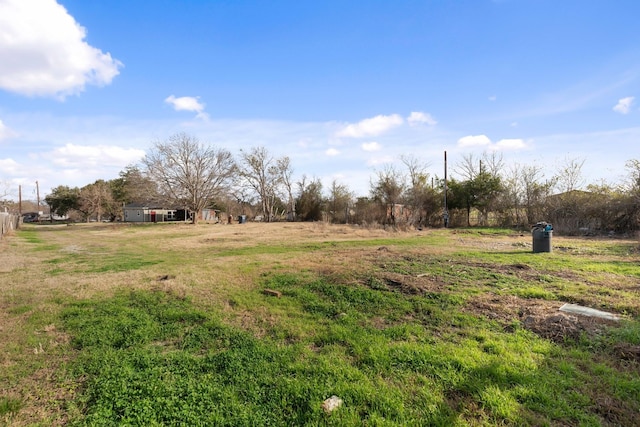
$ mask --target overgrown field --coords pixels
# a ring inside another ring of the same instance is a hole
[[[0,244],[0,425],[182,425],[259,426],[554,425],[640,425],[640,252],[637,240],[565,238],[554,236],[552,253],[531,254],[531,234],[502,230],[429,230],[399,233],[323,224],[153,225],[96,224],[68,226],[27,226]],[[567,301],[621,315],[618,322],[566,314],[557,309]],[[340,397],[343,405],[329,413],[322,405],[330,396]]]

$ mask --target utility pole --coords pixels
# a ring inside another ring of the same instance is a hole
[[[40,201],[39,184],[37,180],[35,183],[36,184],[37,202],[37,208],[39,214],[40,208]]]
[[[19,215],[22,216],[22,187],[23,186],[19,185]]]
[[[449,218],[449,214],[447,204],[447,153],[445,149],[444,154],[444,209],[443,213],[444,227],[447,228],[448,226]]]
[[[40,222],[40,201],[39,184],[37,180],[36,183],[37,203],[37,208],[38,222]]]

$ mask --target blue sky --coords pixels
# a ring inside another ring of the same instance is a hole
[[[20,184],[26,197],[31,197],[37,180],[44,194],[57,185],[83,186],[100,178],[113,179],[129,164],[137,163],[153,143],[183,130],[205,142],[234,152],[263,145],[275,156],[290,155],[297,179],[304,174],[322,179],[327,187],[334,178],[364,196],[374,173],[391,164],[401,169],[400,156],[409,154],[429,164],[430,173],[443,176],[443,151],[447,150],[451,168],[466,155],[499,150],[507,166],[536,164],[550,176],[568,159],[582,159],[585,182],[620,182],[626,160],[640,158],[640,2],[633,0],[581,0],[335,1],[57,0],[0,0],[0,191],[15,194]]]

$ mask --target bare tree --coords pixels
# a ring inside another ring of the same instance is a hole
[[[11,187],[9,181],[2,181],[0,184],[0,212],[5,211],[14,203],[8,198],[11,196]]]
[[[546,207],[547,199],[550,194],[551,190],[555,184],[555,178],[545,180],[543,171],[541,167],[536,165],[524,165],[520,167],[520,183],[521,199],[523,203],[525,211],[527,223],[531,225],[543,219],[544,213]]]
[[[625,167],[628,172],[624,185],[626,191],[633,193],[637,196],[640,196],[640,160],[636,159],[632,159],[625,162]]]
[[[174,203],[185,206],[193,213],[192,222],[196,223],[201,211],[215,199],[219,197],[228,189],[236,170],[236,164],[231,153],[226,150],[204,145],[195,137],[184,133],[177,133],[165,141],[157,141],[151,150],[142,161],[146,168],[149,175],[154,178],[163,191],[165,191]]]
[[[454,169],[455,173],[461,177],[463,181],[473,181],[480,173],[485,173],[494,178],[501,175],[504,168],[504,162],[502,153],[495,151],[484,151],[479,159],[472,153],[463,155],[462,160],[456,164]]]
[[[522,174],[521,170],[522,166],[516,163],[510,167],[503,175],[503,191],[500,200],[501,204],[500,208],[502,216],[502,225],[510,226],[515,225],[519,226],[523,224],[522,213],[522,182],[521,178]]]
[[[585,160],[566,157],[559,166],[555,178],[555,187],[557,194],[550,198],[550,202],[547,216],[547,220],[553,221],[555,229],[564,233],[575,234],[582,231],[580,229],[591,229],[592,225],[589,215],[588,198],[588,194],[576,191],[584,185],[584,181],[581,170]]]
[[[429,175],[426,170],[431,163],[424,162],[417,158],[412,155],[403,155],[400,159],[407,169],[411,183],[412,188],[427,182]]]
[[[260,201],[263,216],[265,221],[273,221],[275,206],[278,199],[281,184],[283,184],[283,175],[279,165],[286,166],[287,162],[281,159],[276,159],[263,147],[252,148],[249,152],[241,151],[241,161],[240,174],[246,184],[255,191]]]
[[[586,159],[568,158],[567,156],[559,167],[556,180],[557,180],[557,188],[559,192],[566,193],[578,190],[584,186],[585,182],[582,173],[582,168]]]
[[[288,200],[287,204],[289,217],[290,221],[295,221],[296,217],[296,204],[295,197],[293,193],[293,186],[294,184],[292,180],[293,169],[290,163],[290,159],[288,155],[276,160],[278,170],[281,176],[281,181],[284,187],[284,191]]]
[[[401,159],[407,169],[409,181],[409,185],[406,189],[405,194],[405,200],[411,209],[411,221],[415,226],[426,225],[428,216],[435,210],[439,208],[436,205],[436,195],[434,189],[429,186],[429,175],[426,171],[429,164],[421,161],[415,157],[411,156],[402,156]]]
[[[0,182],[0,200],[4,200],[6,198],[11,195],[11,185],[9,181],[4,181]]]
[[[461,177],[463,181],[471,181],[478,175],[479,171],[479,167],[480,161],[475,157],[473,153],[468,153],[470,154],[463,155],[462,160],[455,165],[454,169],[455,173]]]
[[[485,172],[494,177],[501,176],[504,168],[504,164],[503,155],[501,152],[493,150],[494,151],[487,151],[483,152],[482,159],[481,168],[480,173]]]
[[[255,204],[255,194],[253,190],[241,185],[236,185],[232,190],[227,201],[227,209],[230,214],[234,211],[238,212],[242,215],[254,215],[254,209],[252,208]]]
[[[377,181],[371,183],[371,188],[370,190],[372,198],[379,204],[383,218],[383,222],[391,225],[395,225],[397,220],[397,205],[402,204],[403,198],[403,194],[406,188],[405,177],[391,165],[387,165],[383,170],[377,172]]]

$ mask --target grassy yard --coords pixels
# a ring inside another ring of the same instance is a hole
[[[237,225],[179,224],[145,225],[101,224],[65,226],[29,225],[0,243],[0,425],[172,425],[271,426],[542,425],[640,426],[640,252],[637,240],[567,238],[554,236],[552,253],[532,254],[530,234],[488,229],[395,232],[319,224],[250,224]],[[563,314],[558,309],[564,303],[579,304],[621,315],[620,322]],[[333,395],[341,398],[342,406],[328,413],[322,403]]]

